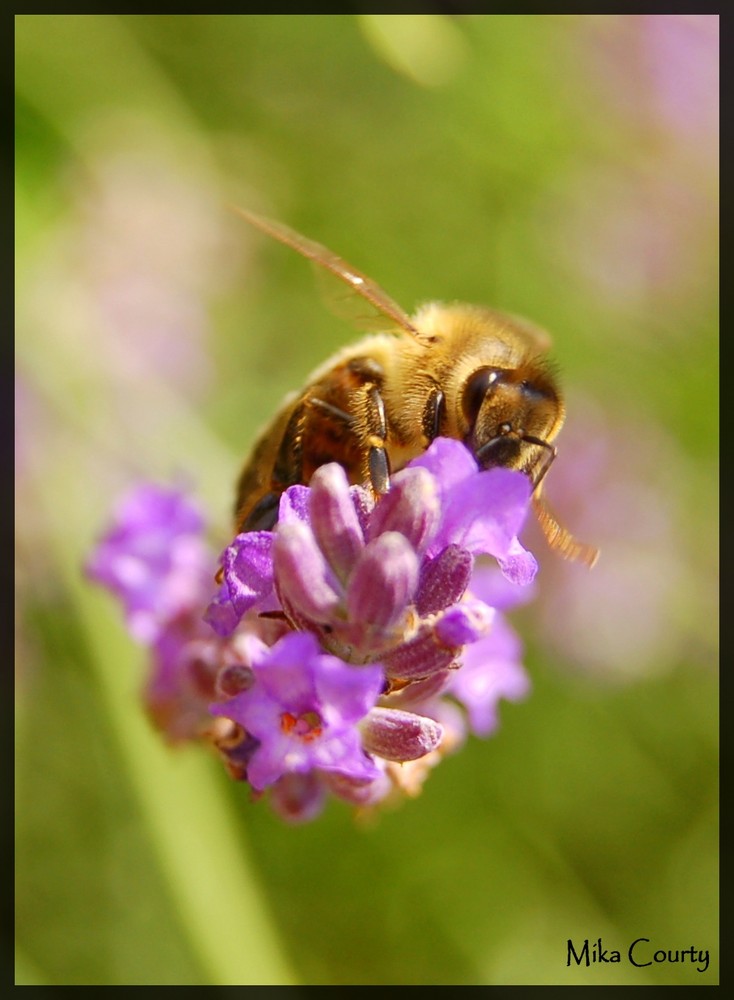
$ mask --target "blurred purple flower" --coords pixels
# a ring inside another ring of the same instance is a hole
[[[694,473],[690,458],[679,449],[671,435],[644,410],[629,409],[612,422],[592,402],[580,396],[569,407],[573,415],[564,428],[563,472],[548,483],[547,494],[551,506],[565,523],[572,523],[579,533],[592,535],[603,551],[603,557],[590,575],[580,567],[543,554],[544,601],[533,610],[540,641],[564,669],[609,683],[625,683],[669,669],[683,655],[715,669],[717,661],[716,632],[709,627],[716,615],[718,594],[717,521],[710,516],[718,501],[716,468],[712,466],[708,477]],[[532,520],[527,528],[527,544],[540,546],[540,534]]]
[[[88,575],[120,597],[131,634],[140,642],[151,644],[157,640],[165,626],[176,618],[200,607],[203,594],[211,590],[211,573],[208,550],[202,539],[203,517],[180,490],[144,485],[127,495],[118,506],[112,527],[98,544],[87,564]]]
[[[87,216],[80,243],[86,253],[86,290],[96,314],[96,330],[104,359],[113,367],[116,381],[127,382],[149,372],[186,390],[188,395],[205,387],[212,369],[203,345],[208,323],[207,314],[209,300],[228,279],[232,250],[225,253],[216,204],[212,200],[206,177],[199,181],[181,171],[181,166],[143,143],[134,153],[110,148],[93,156],[95,183],[79,193]]]
[[[719,89],[719,15],[671,14],[633,14],[601,19],[585,19],[581,24],[590,57],[590,74],[604,85],[609,100],[646,131],[653,130],[685,144],[692,155],[715,157],[718,131]]]
[[[285,821],[293,823],[307,822],[317,817],[323,809],[328,791],[327,786],[318,772],[312,771],[305,773],[287,773],[272,786],[270,797],[271,806]]]
[[[173,743],[204,736],[211,728],[211,720],[208,710],[209,705],[216,695],[216,682],[224,657],[224,643],[204,627],[199,614],[187,614],[171,621],[160,632],[151,647],[151,666],[143,694],[144,705],[153,724]]]
[[[128,628],[135,639],[151,649],[151,669],[145,685],[144,704],[154,724],[172,741],[197,738],[212,728],[208,707],[215,695],[215,680],[225,658],[226,642],[213,634],[202,620],[201,609],[213,592],[212,554],[202,537],[204,523],[200,512],[180,488],[143,484],[128,493],[118,505],[111,527],[96,546],[86,564],[87,574],[118,597],[125,612]]]
[[[447,690],[466,708],[472,730],[478,736],[486,737],[496,729],[498,722],[497,710],[500,699],[516,701],[525,698],[530,689],[529,679],[521,663],[522,645],[518,636],[501,614],[496,614],[491,633],[483,640],[467,647],[463,652],[461,669],[453,673]]]
[[[666,306],[676,318],[686,300],[709,297],[712,276],[718,274],[719,68],[719,32],[717,15],[665,14],[636,14],[578,19],[576,26],[579,63],[586,68],[579,102],[592,136],[602,127],[608,152],[579,161],[578,168],[550,192],[541,214],[545,217],[538,231],[546,249],[550,246],[553,261],[588,282],[594,295],[602,294],[609,310],[645,309],[656,321],[647,325],[657,338],[662,330],[689,327],[660,321]],[[620,336],[639,337],[640,321],[611,323],[610,328]]]

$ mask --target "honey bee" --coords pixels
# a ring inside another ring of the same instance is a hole
[[[291,484],[307,484],[317,468],[333,460],[342,465],[353,484],[369,484],[377,497],[389,491],[391,474],[422,453],[439,435],[458,439],[468,446],[481,468],[502,467],[522,471],[533,484],[532,504],[549,546],[563,557],[594,566],[599,550],[579,542],[557,522],[542,494],[543,480],[557,454],[554,442],[565,420],[565,407],[556,376],[546,356],[551,340],[546,332],[524,320],[486,307],[430,302],[409,317],[374,281],[321,245],[276,222],[236,207],[236,212],[261,231],[287,245],[343,281],[385,321],[386,331],[367,336],[337,353],[313,372],[302,391],[290,395],[257,441],[238,479],[235,508],[236,531],[268,530],[276,523],[280,496]]]

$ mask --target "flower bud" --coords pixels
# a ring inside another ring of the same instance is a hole
[[[358,516],[352,501],[346,475],[342,467],[334,462],[320,468],[314,473],[310,485],[309,511],[312,529],[317,542],[332,569],[340,580],[345,581],[364,547],[364,539]]]
[[[471,575],[474,561],[472,555],[467,550],[456,544],[450,544],[429,561],[425,562],[422,568],[416,602],[416,609],[422,617],[444,609],[460,600],[468,585]]]
[[[403,762],[417,759],[432,751],[440,744],[443,730],[440,724],[431,719],[409,712],[389,708],[375,707],[368,714],[361,725],[363,747],[369,752],[391,761]]]
[[[339,603],[339,595],[335,587],[336,583],[309,527],[302,522],[294,520],[278,527],[275,536],[273,552],[276,577],[281,594],[299,611],[308,618],[316,622],[328,621]]]
[[[321,777],[324,783],[334,795],[354,805],[364,808],[372,806],[384,799],[391,790],[393,784],[384,772],[372,780],[367,782],[357,780],[350,776],[336,772],[323,772]]]
[[[387,531],[367,544],[355,568],[348,585],[346,601],[348,615],[350,620],[384,628],[389,628],[401,619],[412,601],[418,580],[418,557],[408,541],[401,534]]]
[[[417,468],[404,470],[395,476],[390,491],[379,499],[371,518],[368,538],[373,539],[385,532],[400,532],[419,553],[431,540],[438,526],[441,510],[438,488],[435,478],[425,469]]]
[[[438,672],[448,669],[456,658],[458,650],[441,645],[434,630],[429,626],[423,626],[415,638],[399,646],[381,657],[388,678],[412,681],[429,677]]]
[[[304,773],[289,773],[284,775],[272,786],[270,798],[271,807],[284,820],[291,823],[299,823],[311,821],[322,811],[325,798],[325,787],[316,771]]]
[[[477,641],[489,633],[495,613],[493,609],[477,599],[473,599],[456,604],[444,612],[435,623],[435,631],[442,643],[451,647],[460,647]]]

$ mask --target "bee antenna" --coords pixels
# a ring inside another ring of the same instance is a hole
[[[601,551],[597,548],[577,541],[571,533],[561,526],[547,505],[544,497],[537,491],[532,498],[533,508],[541,528],[550,548],[567,560],[583,562],[588,568],[593,568],[599,557]]]
[[[522,435],[521,440],[538,446],[546,449],[545,458],[539,474],[533,481],[534,489],[537,490],[541,482],[548,471],[551,465],[557,456],[557,448],[546,441],[536,437],[528,435]]]

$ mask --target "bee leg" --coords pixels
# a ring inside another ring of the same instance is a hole
[[[384,447],[377,447],[371,446],[368,453],[368,462],[370,479],[372,486],[376,493],[380,494],[384,494],[388,492],[390,487],[390,471],[388,455]]]
[[[422,430],[426,439],[429,444],[439,436],[441,431],[441,427],[444,419],[446,406],[444,394],[438,385],[434,384],[425,404],[422,420]]]
[[[357,401],[365,417],[367,432],[367,470],[371,484],[376,493],[381,494],[386,493],[389,489],[390,466],[385,444],[387,428],[384,406],[379,388],[374,384],[367,383],[358,390]],[[326,414],[330,417],[349,425],[351,430],[354,426],[354,419],[349,413],[321,399],[313,397],[308,400],[308,405]]]
[[[377,385],[372,384],[365,387],[364,404],[364,411],[366,418],[367,435],[366,439],[367,451],[367,465],[370,481],[374,490],[378,494],[387,493],[390,487],[390,467],[388,454],[386,449],[387,423],[383,399],[380,390]]]
[[[260,531],[267,531],[272,529],[277,521],[281,492],[269,492],[263,496],[255,506],[239,529],[241,532]]]
[[[319,398],[312,397],[308,399],[308,405],[313,408],[317,409],[331,417],[347,424],[352,424],[352,417],[345,411]]]
[[[390,467],[386,444],[388,430],[384,404],[380,390],[385,376],[383,368],[375,359],[368,357],[355,357],[347,363],[348,370],[358,383],[350,397],[350,408],[357,417],[349,419],[353,429],[362,431],[359,435],[360,447],[364,449],[364,463],[363,474],[368,477],[375,493],[382,494],[388,492],[390,485]]]
[[[370,434],[368,440],[367,465],[370,481],[375,492],[381,494],[389,491],[389,478],[390,472],[388,455],[384,446],[386,430],[382,400],[377,387],[371,385],[367,390],[367,410],[373,414],[369,425],[378,432]],[[353,418],[346,412],[318,398],[309,399],[309,405],[348,425],[353,426]]]
[[[243,477],[239,485],[236,513],[237,531],[243,532],[272,530],[278,519],[280,497],[288,487],[301,481],[303,463],[302,438],[304,415],[304,405],[299,405],[294,410],[287,424],[280,446],[276,455],[269,483],[269,490],[263,494],[244,519],[240,511],[246,508],[249,491],[255,489],[259,492],[266,486],[265,482]]]

